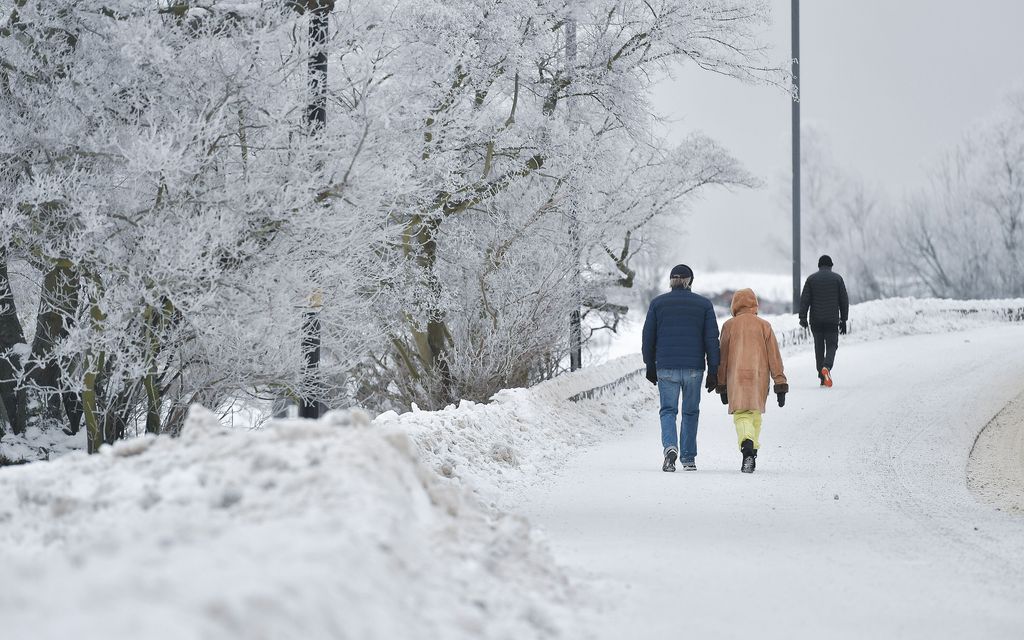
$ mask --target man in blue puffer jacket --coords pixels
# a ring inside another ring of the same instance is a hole
[[[709,393],[718,385],[717,372],[720,361],[719,330],[712,303],[706,298],[692,292],[693,272],[687,265],[676,265],[670,272],[670,292],[657,297],[651,302],[644,325],[642,350],[647,379],[658,386],[661,404],[660,417],[664,458],[663,471],[674,471],[677,456],[684,470],[696,470],[695,459],[697,454],[696,439],[699,416],[700,388],[706,365],[708,373],[705,387]],[[680,430],[677,438],[676,424],[680,395],[682,395],[682,416]]]

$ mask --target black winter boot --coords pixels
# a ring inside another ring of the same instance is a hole
[[[753,442],[749,439],[745,439],[741,444],[741,451],[743,455],[741,470],[744,473],[753,473],[755,465]]]
[[[676,470],[675,463],[677,456],[677,452],[674,448],[670,448],[665,454],[663,466],[663,471],[668,472],[673,472]]]

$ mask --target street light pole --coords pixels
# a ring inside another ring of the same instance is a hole
[[[572,284],[573,307],[570,316],[570,370],[574,371],[582,368],[582,312],[580,262],[581,258],[579,213],[576,184],[570,182],[568,203],[569,211],[569,232],[573,263]],[[574,78],[577,52],[577,37],[576,22],[573,17],[566,21],[566,63],[569,80],[570,94],[573,89],[572,82]],[[566,99],[570,130],[576,131],[573,97],[569,94]]]
[[[327,45],[330,13],[334,5],[334,0],[309,0],[307,7],[309,14],[308,34],[310,51],[307,80],[310,96],[305,115],[305,120],[308,136],[315,137],[320,135],[326,127],[327,78],[328,66]],[[317,290],[311,295],[309,307],[303,316],[301,347],[304,361],[304,394],[315,393],[318,387],[321,341],[320,309],[323,295]],[[317,419],[320,415],[320,399],[314,395],[300,399],[299,417]]]
[[[801,175],[800,156],[800,73],[799,64],[800,57],[799,48],[799,0],[791,0],[792,92],[792,197],[793,232],[792,266],[793,280],[793,312],[798,314],[800,309],[801,261],[801,216],[800,179]]]

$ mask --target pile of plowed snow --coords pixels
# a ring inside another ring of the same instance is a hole
[[[0,581],[5,586],[0,615],[11,638],[457,638],[501,637],[540,638],[559,635],[574,596],[522,519],[482,507],[472,495],[444,480],[420,461],[414,441],[399,431],[336,423],[345,413],[320,422],[291,421],[273,424],[261,432],[222,431],[214,414],[194,408],[181,439],[144,438],[123,442],[90,459],[78,454],[0,473]]]
[[[259,431],[229,430],[204,408],[193,407],[181,438],[141,437],[104,448],[99,455],[70,454],[53,461],[0,469],[0,619],[11,638],[355,638],[550,638],[574,635],[590,599],[566,580],[526,521],[497,507],[513,488],[551,476],[566,456],[637,413],[617,394],[579,404],[569,400],[570,395],[613,381],[638,367],[632,358],[525,390],[504,392],[489,405],[467,403],[441,411],[386,414],[372,422],[361,412],[332,412],[319,421],[275,420]]]

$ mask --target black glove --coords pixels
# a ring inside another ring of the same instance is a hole
[[[728,404],[728,400],[727,389],[726,385],[720,385],[715,389],[720,395],[722,403],[726,405]]]
[[[657,375],[656,368],[652,366],[648,366],[646,370],[646,379],[652,383],[656,385],[658,380]]]
[[[705,386],[708,393],[710,393],[714,391],[718,385],[717,373],[709,373],[707,376]]]
[[[785,397],[788,392],[788,384],[774,384],[774,390],[777,396],[779,408],[784,407],[785,403]]]
[[[847,334],[847,322],[844,320],[839,322],[839,333],[844,335]]]
[[[806,318],[802,318],[798,321],[801,328],[807,329],[809,325],[808,326],[808,322]]]

